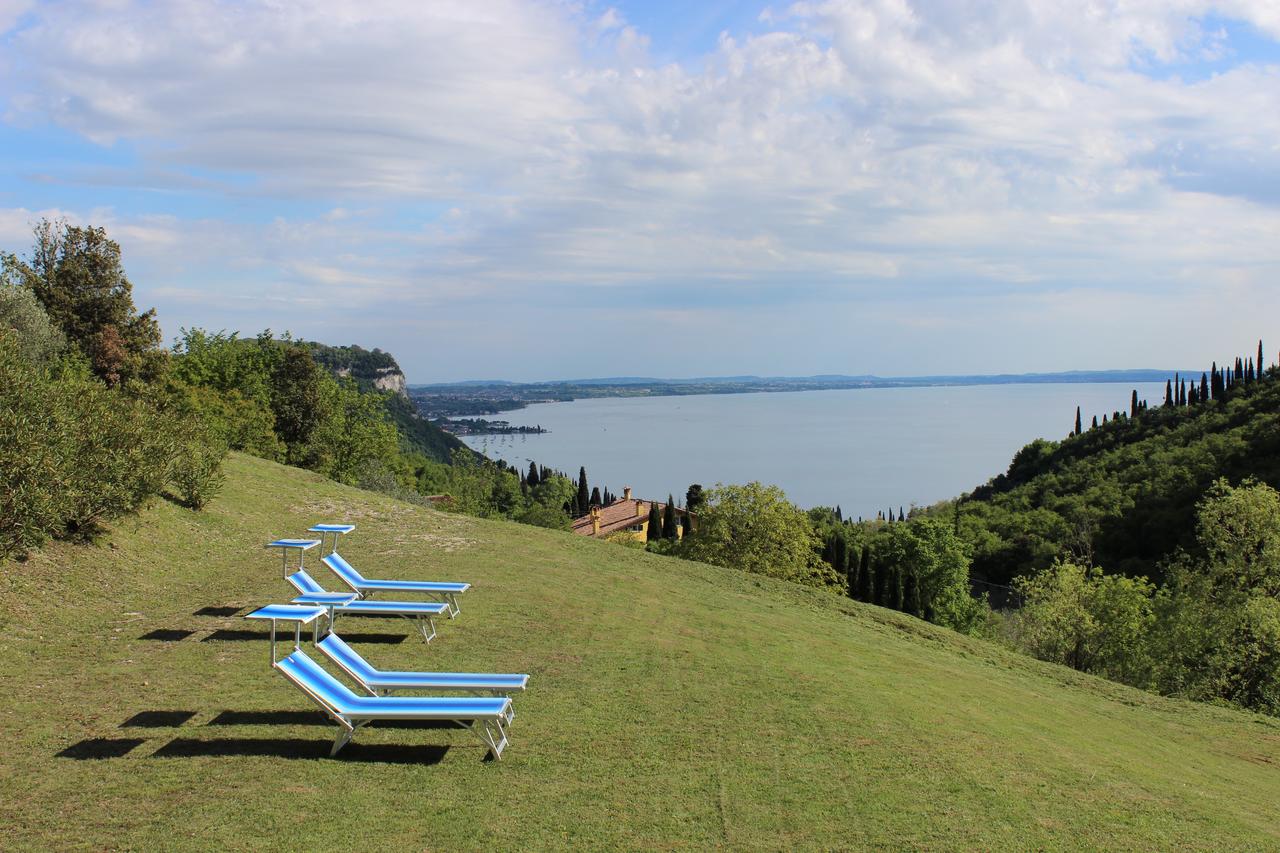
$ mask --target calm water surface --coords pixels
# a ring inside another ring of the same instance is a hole
[[[840,504],[846,515],[873,517],[879,509],[924,505],[965,492],[1006,470],[1014,452],[1037,437],[1063,439],[1072,428],[1076,406],[1081,406],[1086,427],[1093,415],[1128,409],[1132,384],[1042,384],[870,389],[666,397],[592,399],[536,405],[500,416],[513,424],[539,425],[551,431],[543,435],[467,437],[467,445],[524,469],[530,460],[575,475],[585,465],[591,485],[603,485],[620,495],[624,486],[632,486],[638,496],[664,499],[669,493],[681,500],[688,484],[743,483],[754,480],[781,486],[792,501],[803,507]],[[1163,399],[1164,385],[1138,384],[1138,396],[1157,406]]]

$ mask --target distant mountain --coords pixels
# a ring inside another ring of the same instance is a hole
[[[413,391],[495,387],[512,388],[553,388],[567,386],[676,386],[699,385],[778,385],[782,384],[889,387],[897,386],[964,385],[1035,383],[1147,382],[1162,381],[1173,376],[1175,371],[1171,369],[1113,369],[1109,370],[1081,370],[1044,373],[936,375],[885,377],[869,374],[854,375],[824,374],[805,376],[765,376],[751,375],[673,378],[628,376],[547,380],[532,382],[517,382],[506,380],[469,380],[446,383],[411,384],[407,387]]]

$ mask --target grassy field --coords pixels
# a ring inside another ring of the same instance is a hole
[[[225,493],[201,514],[160,502],[89,547],[58,546],[0,570],[0,849],[447,849],[551,847],[1049,849],[1280,848],[1280,721],[1162,699],[1020,657],[894,614],[788,585],[533,528],[448,516],[339,486],[302,471],[233,455]],[[472,581],[462,612],[429,647],[395,620],[346,620],[357,649],[382,668],[519,671],[532,676],[502,762],[485,761],[479,739],[460,729],[373,726],[334,760],[327,757],[334,727],[268,665],[265,627],[233,615],[287,596],[276,554],[261,545],[321,520],[357,523],[342,551],[368,575]]]

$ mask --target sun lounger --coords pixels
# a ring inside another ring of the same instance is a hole
[[[420,593],[435,596],[448,603],[450,616],[455,617],[460,610],[455,597],[471,588],[469,583],[387,580],[366,579],[341,555],[335,551],[323,557],[322,562],[331,569],[337,577],[363,599],[368,598],[376,592],[407,592]]]
[[[380,671],[371,665],[335,633],[331,632],[316,645],[329,659],[372,695],[386,695],[394,691],[415,690],[457,691],[503,695],[525,690],[529,676],[525,674],[499,674],[481,673]],[[514,717],[513,706],[506,722],[511,723]]]
[[[297,650],[273,665],[278,670],[323,710],[341,728],[329,755],[334,755],[351,740],[357,728],[378,720],[445,720],[471,724],[470,729],[480,737],[494,758],[499,759],[508,742],[503,723],[510,711],[510,700],[506,698],[475,698],[358,696],[309,658],[301,649]]]
[[[376,616],[400,616],[417,621],[417,626],[425,641],[430,642],[437,634],[434,617],[452,612],[446,602],[406,602],[361,600],[353,593],[335,593],[326,591],[302,568],[285,578],[301,593],[292,600],[291,604],[320,606],[328,608],[330,631],[337,616],[345,614]]]

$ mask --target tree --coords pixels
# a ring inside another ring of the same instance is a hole
[[[49,366],[66,346],[65,336],[50,320],[44,309],[32,291],[20,283],[6,283],[0,280],[0,332],[11,330],[17,334],[13,336],[18,357],[36,366]]]
[[[973,630],[981,621],[984,605],[970,596],[969,585],[970,552],[951,524],[936,517],[914,517],[910,522],[886,528],[876,544],[877,573],[891,572],[889,596],[894,603],[899,601],[898,585],[909,576],[913,578],[919,613],[929,621],[963,632]]]
[[[530,488],[537,486],[541,481],[539,476],[539,472],[537,464],[531,460],[530,462],[528,474],[525,481]]]
[[[695,513],[701,508],[705,501],[705,495],[703,487],[699,484],[694,484],[690,485],[686,493],[685,507],[688,512]]]
[[[673,497],[669,495],[667,503],[663,512],[662,538],[670,540],[674,540],[679,538]]]
[[[834,585],[837,580],[834,573],[818,557],[819,541],[806,514],[787,501],[784,493],[776,487],[753,482],[745,485],[717,486],[707,492],[705,505],[699,517],[698,534],[685,544],[685,556],[692,559],[814,585]]]
[[[1081,409],[1078,405],[1075,418],[1074,435],[1080,435],[1082,432],[1082,422]]]
[[[584,514],[588,512],[591,502],[590,495],[588,489],[588,481],[584,465],[580,470],[578,481],[577,494],[577,505],[579,514]]]
[[[600,506],[604,505],[602,501],[601,493],[599,487],[592,487],[590,498],[588,504],[588,509],[592,506]]]
[[[859,561],[857,595],[855,596],[859,601],[870,602],[873,594],[873,581],[870,560],[870,545],[864,544],[861,550]]]
[[[1148,652],[1147,636],[1155,621],[1154,586],[1145,579],[1103,574],[1100,569],[1090,569],[1068,562],[1060,562],[1030,578],[1019,579],[1016,585],[1024,597],[1024,605],[1014,618],[1016,643],[1036,657],[1139,686],[1148,682],[1152,662]]]
[[[1171,406],[1174,404],[1173,393],[1173,386],[1171,380],[1166,380],[1165,400],[1164,403],[1165,406]]]
[[[656,502],[650,502],[650,508],[646,536],[648,542],[656,542],[662,538],[662,519],[659,507]]]
[[[1131,394],[1131,400],[1130,417],[1136,417],[1139,410],[1139,404],[1137,391],[1135,388]]]
[[[305,447],[323,417],[322,383],[327,377],[316,365],[308,349],[295,345],[287,348],[271,377],[271,407],[275,422],[276,433],[286,445],[286,459],[292,464],[305,463]]]
[[[22,283],[33,292],[54,324],[88,357],[94,374],[112,386],[135,378],[150,382],[160,374],[165,360],[154,309],[138,314],[132,299],[132,286],[125,275],[119,245],[108,238],[101,227],[78,227],[45,219],[35,225],[33,254],[24,262],[13,255],[3,255],[4,278]]]
[[[1260,338],[1258,345],[1257,354],[1257,375],[1260,380],[1262,377],[1265,366],[1263,343]]]

